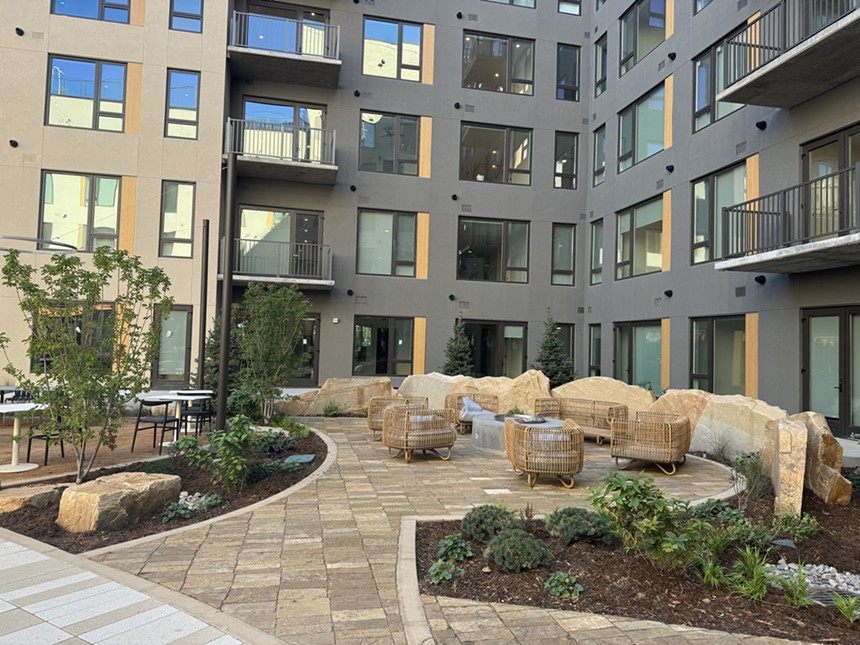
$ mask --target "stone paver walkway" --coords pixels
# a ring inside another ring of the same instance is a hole
[[[290,643],[407,643],[397,592],[396,564],[402,516],[461,516],[475,505],[502,502],[515,509],[530,503],[537,514],[560,507],[584,503],[586,487],[595,484],[612,465],[607,448],[588,443],[586,465],[570,492],[556,482],[542,479],[533,490],[515,476],[505,458],[472,449],[469,436],[459,437],[451,462],[417,455],[411,464],[390,458],[382,444],[371,442],[363,419],[307,419],[336,443],[338,459],[324,475],[295,493],[247,513],[168,536],[92,553],[94,559],[173,589],[237,617]],[[689,643],[730,645],[743,639],[716,633],[610,617],[426,597],[422,599],[433,638],[438,642],[531,642],[541,636],[581,643]],[[675,477],[668,478],[655,469],[648,469],[668,495],[692,500],[716,495],[730,488],[727,470],[713,463],[691,458]],[[753,638],[758,643],[778,641]]]

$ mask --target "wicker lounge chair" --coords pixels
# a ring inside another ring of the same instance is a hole
[[[611,422],[615,419],[622,421],[627,419],[628,411],[625,405],[611,402],[559,397],[539,398],[535,400],[535,415],[540,416],[561,419],[571,419],[581,428],[586,436],[593,436],[599,446],[611,433]]]
[[[454,393],[446,396],[445,401],[445,407],[454,409],[456,413],[456,419],[457,431],[464,435],[467,432],[471,432],[472,426],[472,420],[464,420],[459,417],[463,408],[463,399],[467,398],[481,406],[485,410],[495,413],[499,413],[499,401],[498,396],[493,394],[471,393]]]
[[[428,397],[403,397],[395,395],[393,396],[382,396],[372,397],[368,402],[368,408],[367,425],[372,434],[372,439],[376,441],[380,440],[383,427],[383,415],[385,408],[392,404],[420,405],[426,408],[428,404]]]
[[[413,452],[417,450],[436,453],[443,461],[449,460],[456,436],[455,421],[455,412],[449,408],[430,410],[420,406],[406,405],[402,406],[390,406],[384,410],[383,420],[382,443],[389,448],[389,455],[396,457],[404,453],[406,462],[409,463]],[[447,448],[447,454],[443,456],[438,450]]]
[[[526,474],[529,487],[533,487],[540,475],[557,476],[565,488],[574,488],[574,476],[582,470],[584,454],[583,431],[570,419],[565,420],[563,427],[548,428],[523,425],[510,418],[505,421],[506,451],[515,473],[519,475]]]
[[[691,432],[690,423],[687,417],[667,414],[640,412],[632,419],[612,421],[611,444],[611,455],[620,469],[626,468],[635,460],[654,462],[666,475],[673,475],[677,470],[677,465],[685,462],[691,441]],[[622,465],[618,459],[626,459],[630,461]]]

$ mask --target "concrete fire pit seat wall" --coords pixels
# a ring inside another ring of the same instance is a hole
[[[626,421],[628,416],[628,410],[626,405],[611,402],[563,397],[535,399],[535,415],[563,420],[570,419],[576,423],[586,436],[594,437],[598,445],[602,444],[605,439],[610,437],[612,420],[616,420],[620,422]]]

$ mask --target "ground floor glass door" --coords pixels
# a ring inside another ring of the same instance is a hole
[[[524,324],[474,321],[464,321],[465,333],[472,347],[473,365],[473,377],[492,376],[504,376],[515,378],[524,372],[526,363],[527,328]]]
[[[295,373],[289,382],[292,387],[318,387],[319,330],[320,326],[320,314],[309,314],[302,322],[302,333],[299,343],[296,347],[296,353],[299,357],[298,365]]]

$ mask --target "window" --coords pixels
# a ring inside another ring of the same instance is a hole
[[[94,19],[120,23],[129,23],[129,0],[52,0],[52,13],[60,15]]]
[[[593,185],[597,186],[603,183],[605,179],[606,155],[606,130],[605,125],[601,125],[594,133],[594,147],[593,170]]]
[[[562,355],[568,358],[573,366],[574,362],[575,340],[575,325],[568,323],[556,323],[556,332],[561,343],[561,351]]]
[[[202,33],[202,8],[203,0],[171,0],[170,15],[170,29],[198,33]]]
[[[365,18],[364,25],[363,58],[363,71],[365,75],[420,82],[421,78],[422,25],[369,18]]]
[[[619,114],[619,173],[664,149],[664,86],[661,85]]]
[[[552,269],[551,285],[559,285],[575,286],[575,225],[569,224],[553,224]]]
[[[577,189],[577,165],[578,133],[555,132],[555,166],[554,187],[564,189]]]
[[[746,200],[746,167],[744,163],[696,181],[693,185],[693,219],[692,260],[694,264],[721,258],[723,254],[723,208],[742,203]]]
[[[160,248],[160,256],[169,257],[190,258],[192,254],[192,239],[195,204],[195,184],[170,181],[163,181],[162,186],[162,202]]]
[[[558,7],[558,12],[568,14],[577,15],[577,16],[581,14],[581,0],[559,0]]]
[[[530,185],[531,163],[530,147],[532,130],[462,123],[461,131],[460,179],[493,183],[506,183],[524,185]]]
[[[174,305],[169,314],[160,321],[160,337],[158,351],[153,370],[153,386],[163,388],[188,384],[190,377],[191,331],[192,310],[190,306]]]
[[[362,111],[359,154],[359,170],[418,176],[418,162],[420,119],[415,117],[367,112]]]
[[[236,256],[236,272],[247,275],[323,279],[330,277],[327,252],[327,248],[321,245],[323,213],[277,207],[241,206]]]
[[[602,283],[603,254],[603,220],[597,220],[591,224],[591,239],[590,284],[594,285]]]
[[[557,51],[557,86],[556,97],[559,100],[574,101],[579,101],[579,59],[580,47],[572,45],[559,44]]]
[[[354,323],[353,373],[357,375],[377,375],[406,376],[412,374],[413,346],[413,320],[409,318],[400,318],[355,316]]]
[[[663,201],[662,196],[654,200],[617,214],[616,279],[620,279],[662,271],[662,261]]]
[[[515,379],[527,369],[527,325],[521,323],[477,320],[464,320],[464,330],[472,350],[473,363],[472,376],[480,378],[486,376],[504,376]]]
[[[65,303],[55,302],[48,308],[37,311],[33,318],[30,369],[34,374],[50,373],[53,357],[47,350],[52,349],[57,338],[67,338],[70,347],[72,337],[81,350],[73,357],[65,357],[66,362],[73,360],[93,360],[105,373],[112,369],[113,348],[116,324],[113,303],[96,301],[93,297],[80,301],[74,301]],[[50,346],[45,348],[45,341]]]
[[[165,136],[181,138],[196,139],[198,127],[199,84],[200,76],[199,72],[172,70],[168,69],[168,84],[166,124]]]
[[[591,324],[589,327],[589,376],[601,376],[601,347],[602,339],[601,324]]]
[[[596,0],[596,10],[599,10],[601,6],[605,3],[606,0]]]
[[[694,13],[697,13],[703,9],[710,4],[712,0],[695,0]]]
[[[694,132],[699,130],[743,107],[742,104],[716,100],[716,95],[725,89],[725,67],[723,43],[720,42],[694,60]]]
[[[326,112],[324,107],[298,103],[284,103],[246,98],[244,102],[245,127],[242,138],[242,154],[273,157],[303,162],[315,162],[330,163],[333,141],[329,139],[325,126]]]
[[[595,97],[599,96],[606,90],[607,82],[608,53],[607,42],[607,34],[604,34],[595,44]]]
[[[122,132],[124,127],[125,89],[126,66],[122,64],[80,59],[70,59],[51,56],[49,61],[50,67],[50,80],[47,124],[66,127]]]
[[[415,277],[416,237],[416,215],[412,213],[405,213],[366,211],[358,211],[357,260],[357,273],[364,274]]]
[[[745,394],[745,316],[732,317],[692,319],[691,348],[691,388],[698,389],[722,395]]]
[[[620,75],[624,75],[638,62],[665,40],[665,8],[666,0],[638,0],[631,9],[621,17],[621,24]]]
[[[463,78],[462,87],[467,88],[525,95],[533,95],[534,69],[534,41],[469,32],[465,32],[463,48]]]
[[[659,393],[661,384],[661,361],[662,329],[659,321],[620,323],[615,326],[615,378]]]
[[[535,8],[535,0],[485,0],[485,1],[522,7],[531,8]]]
[[[460,218],[458,226],[458,255],[457,280],[528,283],[528,273],[529,222],[485,219]]]
[[[47,171],[43,173],[42,202],[40,221],[40,238],[70,245],[84,251],[92,251],[101,246],[116,248],[117,244],[120,204],[120,178],[94,175],[82,175]]]

